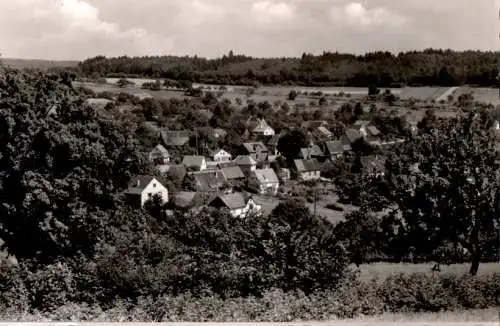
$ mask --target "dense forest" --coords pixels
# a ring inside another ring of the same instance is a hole
[[[108,58],[101,56],[90,58],[80,63],[77,69],[80,74],[87,77],[142,77],[159,78],[210,84],[272,85],[353,86],[366,87],[373,84],[381,87],[418,86],[455,86],[464,84],[496,87],[500,54],[493,52],[467,51],[461,52],[447,50],[427,49],[423,51],[414,51],[395,54],[388,52],[376,52],[359,55],[325,52],[321,55],[303,54],[301,58],[254,58],[243,55],[237,55],[232,52],[217,59],[206,59],[195,56],[191,57],[157,56]]]

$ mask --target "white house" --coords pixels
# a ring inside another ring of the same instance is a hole
[[[294,163],[298,178],[305,181],[308,180],[316,180],[320,178],[320,168],[319,164],[316,159],[302,160],[298,159],[300,160],[294,160]]]
[[[275,132],[268,124],[264,119],[259,119],[256,126],[252,129],[252,133],[255,135],[264,136],[274,136],[275,134]]]
[[[231,161],[232,157],[232,155],[226,151],[222,149],[219,149],[212,152],[212,157],[214,162],[226,162]]]
[[[203,171],[207,169],[207,162],[204,156],[200,156],[196,155],[192,156],[193,155],[187,155],[189,156],[184,156],[182,164],[189,170],[199,171]]]
[[[213,200],[209,203],[209,206],[217,208],[229,208],[230,212],[233,217],[238,217],[242,218],[246,216],[250,213],[254,213],[256,214],[260,213],[262,209],[261,205],[256,204],[252,198],[248,198],[242,193],[232,193],[228,194],[220,195]]]
[[[153,162],[155,164],[161,165],[165,165],[169,163],[170,159],[170,157],[169,153],[166,148],[163,145],[159,144],[153,148],[149,154],[149,161]]]
[[[169,199],[168,194],[167,188],[162,185],[157,179],[152,176],[144,175],[140,175],[132,178],[129,184],[128,188],[125,192],[126,195],[131,204],[135,206],[139,206],[142,208],[147,201],[151,199],[156,195],[159,195],[163,203],[167,203]]]
[[[270,168],[264,169],[257,169],[253,172],[249,181],[250,186],[257,189],[260,194],[265,194],[276,195],[278,190],[279,184],[279,179],[274,170]]]

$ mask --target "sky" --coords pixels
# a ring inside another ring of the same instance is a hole
[[[0,0],[0,53],[7,58],[47,59],[54,60],[80,60],[99,55],[112,56],[171,55],[196,55],[209,58],[222,56],[230,51],[258,57],[298,57],[304,52],[318,54],[324,51],[358,53],[382,50],[394,52],[431,48],[440,48],[484,50],[500,50],[499,0],[250,0]]]

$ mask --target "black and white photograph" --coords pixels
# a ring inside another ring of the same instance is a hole
[[[8,323],[166,323],[283,323],[287,325],[395,323],[497,325],[500,321],[500,0],[0,0],[0,323]]]

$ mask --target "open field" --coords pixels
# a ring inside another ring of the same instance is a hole
[[[365,264],[360,266],[361,278],[363,280],[377,279],[382,280],[392,275],[396,275],[402,273],[408,274],[415,273],[432,273],[433,263],[412,264],[400,263],[374,263],[370,264]],[[453,274],[460,275],[467,274],[469,270],[469,264],[454,264],[450,265],[441,265],[441,274]],[[486,275],[494,273],[500,273],[500,263],[482,263],[479,267],[478,275]]]
[[[456,322],[456,324],[470,322],[497,322],[500,320],[499,316],[500,314],[498,308],[493,308],[489,309],[474,309],[463,311],[436,312],[422,313],[410,313],[406,314],[402,313],[387,313],[377,316],[373,316],[361,317],[349,320],[349,321],[378,322],[396,322],[400,323],[409,322],[435,323],[444,322]]]
[[[278,101],[287,102],[291,105],[299,103],[309,103],[311,100],[308,95],[300,95],[293,101],[287,101],[288,94],[291,90],[295,90],[303,94],[306,93],[321,92],[325,95],[332,97],[338,96],[340,93],[349,94],[350,98],[354,99],[363,97],[367,95],[367,88],[357,87],[310,87],[288,86],[262,86],[257,89],[253,95],[248,98],[260,101],[267,101],[271,103]],[[455,99],[461,94],[466,92],[471,89],[476,100],[496,105],[500,103],[497,89],[491,88],[472,88],[465,86],[463,87],[414,87],[394,88],[390,89],[392,93],[406,100],[412,98],[422,101],[429,101],[433,100],[437,102],[443,99],[446,100],[448,95],[453,95]],[[152,96],[160,98],[183,97],[183,92],[167,90],[154,91],[144,90],[140,87],[146,82],[153,82],[154,79],[129,78],[136,86],[120,88],[115,85],[119,78],[106,78],[106,84],[99,84],[88,82],[79,82],[75,84],[87,87],[97,92],[102,91],[107,91],[117,93],[125,91],[135,94],[140,93],[147,93]],[[222,97],[233,101],[238,97],[243,100],[247,99],[246,92],[249,86],[226,85],[226,90]],[[193,84],[194,87],[203,87],[204,90],[219,92],[221,86],[217,85],[197,84]]]
[[[74,67],[78,65],[78,61],[57,61],[49,60],[27,59],[0,58],[0,61],[4,64],[12,67],[18,69],[45,69],[63,67]]]

